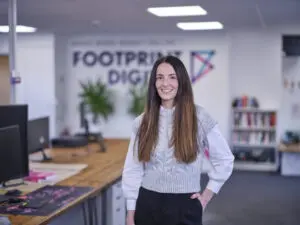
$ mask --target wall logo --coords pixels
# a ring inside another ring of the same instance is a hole
[[[192,51],[190,54],[190,58],[191,80],[193,84],[196,82],[206,74],[210,72],[210,71],[214,69],[214,65],[211,62],[212,57],[215,55],[215,51],[213,50],[203,50],[201,51]]]
[[[151,51],[138,50],[134,51],[130,50],[117,50],[107,51],[109,50],[99,51],[89,50],[83,51],[77,50],[72,53],[72,65],[74,68],[83,66],[87,68],[94,68],[101,69],[101,73],[107,77],[107,81],[110,85],[123,84],[127,84],[136,85],[140,83],[144,83],[144,80],[147,80],[149,75],[151,71],[152,66],[157,59],[163,56],[168,55],[174,55],[178,57],[182,56],[182,51],[178,50],[163,51],[159,50],[149,50]]]
[[[158,50],[152,50],[148,51],[142,50],[134,50],[136,51],[128,50],[102,50],[98,51],[92,50],[77,50],[72,52],[72,68],[83,67],[94,69],[101,70],[101,75],[106,77],[107,81],[110,85],[123,84],[127,84],[136,85],[143,82],[148,79],[153,65],[157,58],[168,55],[173,55],[181,58],[184,51],[180,50],[170,50],[166,51]],[[211,62],[212,57],[216,54],[214,50],[202,50],[198,51],[189,51],[186,53],[190,53],[190,78],[192,83],[196,82],[206,74],[213,70],[214,66]]]

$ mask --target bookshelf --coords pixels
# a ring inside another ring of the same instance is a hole
[[[265,171],[276,171],[278,167],[278,160],[276,144],[276,136],[277,114],[276,110],[267,110],[256,108],[238,107],[232,109],[232,135],[231,146],[233,153],[235,156],[235,169],[240,170]]]

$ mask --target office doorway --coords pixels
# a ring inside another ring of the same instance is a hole
[[[9,104],[10,104],[10,82],[9,65],[9,57],[6,55],[0,55],[0,105]]]

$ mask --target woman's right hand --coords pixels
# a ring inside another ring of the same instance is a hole
[[[134,215],[135,211],[134,210],[130,210],[127,212],[126,225],[135,225],[134,220]]]

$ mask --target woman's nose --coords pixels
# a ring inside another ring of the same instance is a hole
[[[167,78],[163,79],[163,85],[168,85],[169,82]]]

